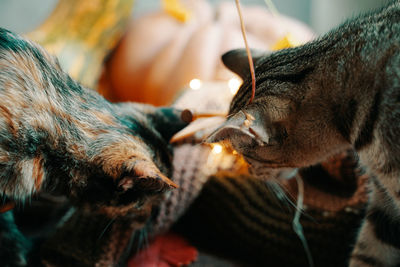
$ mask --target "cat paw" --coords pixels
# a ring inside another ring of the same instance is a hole
[[[169,189],[175,188],[179,187],[175,183],[159,171],[156,167],[151,164],[141,163],[135,165],[133,172],[132,170],[133,175],[126,175],[121,178],[118,182],[118,189],[125,192],[129,190],[134,189],[149,193],[155,193],[164,192]]]
[[[133,174],[127,174],[120,178],[116,183],[118,195],[115,199],[114,203],[118,205],[125,205],[131,203],[135,203],[135,207],[139,208],[147,201],[154,196],[159,196],[171,189],[179,187],[175,183],[163,174],[157,169],[150,166],[140,166],[140,164],[136,164],[134,169]]]
[[[163,197],[165,193],[172,189],[179,187],[158,169],[154,163],[145,161],[137,161],[133,163],[125,163],[123,170],[118,170],[117,175],[102,175],[90,177],[83,187],[76,187],[72,188],[70,199],[79,206],[83,206],[87,209],[94,212],[107,213],[110,217],[129,214],[136,214],[146,211],[150,211],[155,204]]]

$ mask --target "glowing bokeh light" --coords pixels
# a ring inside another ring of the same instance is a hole
[[[189,84],[189,85],[192,90],[199,90],[201,88],[202,84],[201,80],[197,79],[192,79]]]
[[[212,153],[217,154],[221,153],[222,151],[222,146],[218,144],[217,144],[213,146]]]
[[[232,95],[236,94],[239,88],[240,88],[241,82],[239,79],[234,77],[235,78],[231,78],[228,82],[228,86]]]

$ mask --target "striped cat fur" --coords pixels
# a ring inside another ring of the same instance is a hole
[[[361,162],[371,176],[371,192],[368,210],[360,229],[357,242],[351,255],[349,266],[397,266],[400,262],[400,101],[400,1],[393,1],[384,8],[350,20],[320,38],[299,47],[286,49],[269,55],[256,56],[256,93],[254,101],[247,106],[251,93],[251,81],[248,75],[248,65],[245,52],[237,50],[225,54],[222,58],[228,67],[243,77],[244,83],[231,103],[229,119],[209,138],[209,142],[228,141],[256,168],[300,167],[315,164],[340,151],[351,148],[356,150]]]

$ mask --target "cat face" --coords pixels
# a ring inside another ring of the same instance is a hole
[[[266,167],[296,167],[307,166],[319,162],[325,158],[350,145],[343,137],[336,128],[331,126],[331,122],[335,117],[335,110],[332,106],[323,104],[329,102],[329,94],[324,93],[314,78],[314,66],[308,62],[301,64],[294,64],[289,55],[260,55],[254,58],[256,69],[256,92],[254,102],[248,104],[251,93],[251,82],[248,69],[247,57],[244,50],[234,50],[224,55],[223,60],[226,66],[241,76],[245,82],[232,100],[228,120],[209,137],[208,142],[228,141],[252,165],[260,164]]]

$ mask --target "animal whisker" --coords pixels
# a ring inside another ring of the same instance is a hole
[[[118,215],[116,215],[111,219],[110,220],[103,230],[100,234],[98,238],[98,240],[100,240],[108,229],[112,224],[112,222],[113,224],[117,216]]]
[[[298,236],[301,241],[307,256],[309,267],[313,267],[314,265],[313,258],[306,239],[302,226],[300,222],[300,218],[302,211],[303,207],[304,193],[304,184],[301,178],[297,176],[295,177],[298,187],[298,195],[296,205],[297,206],[295,214],[292,223],[292,227],[294,231]]]

